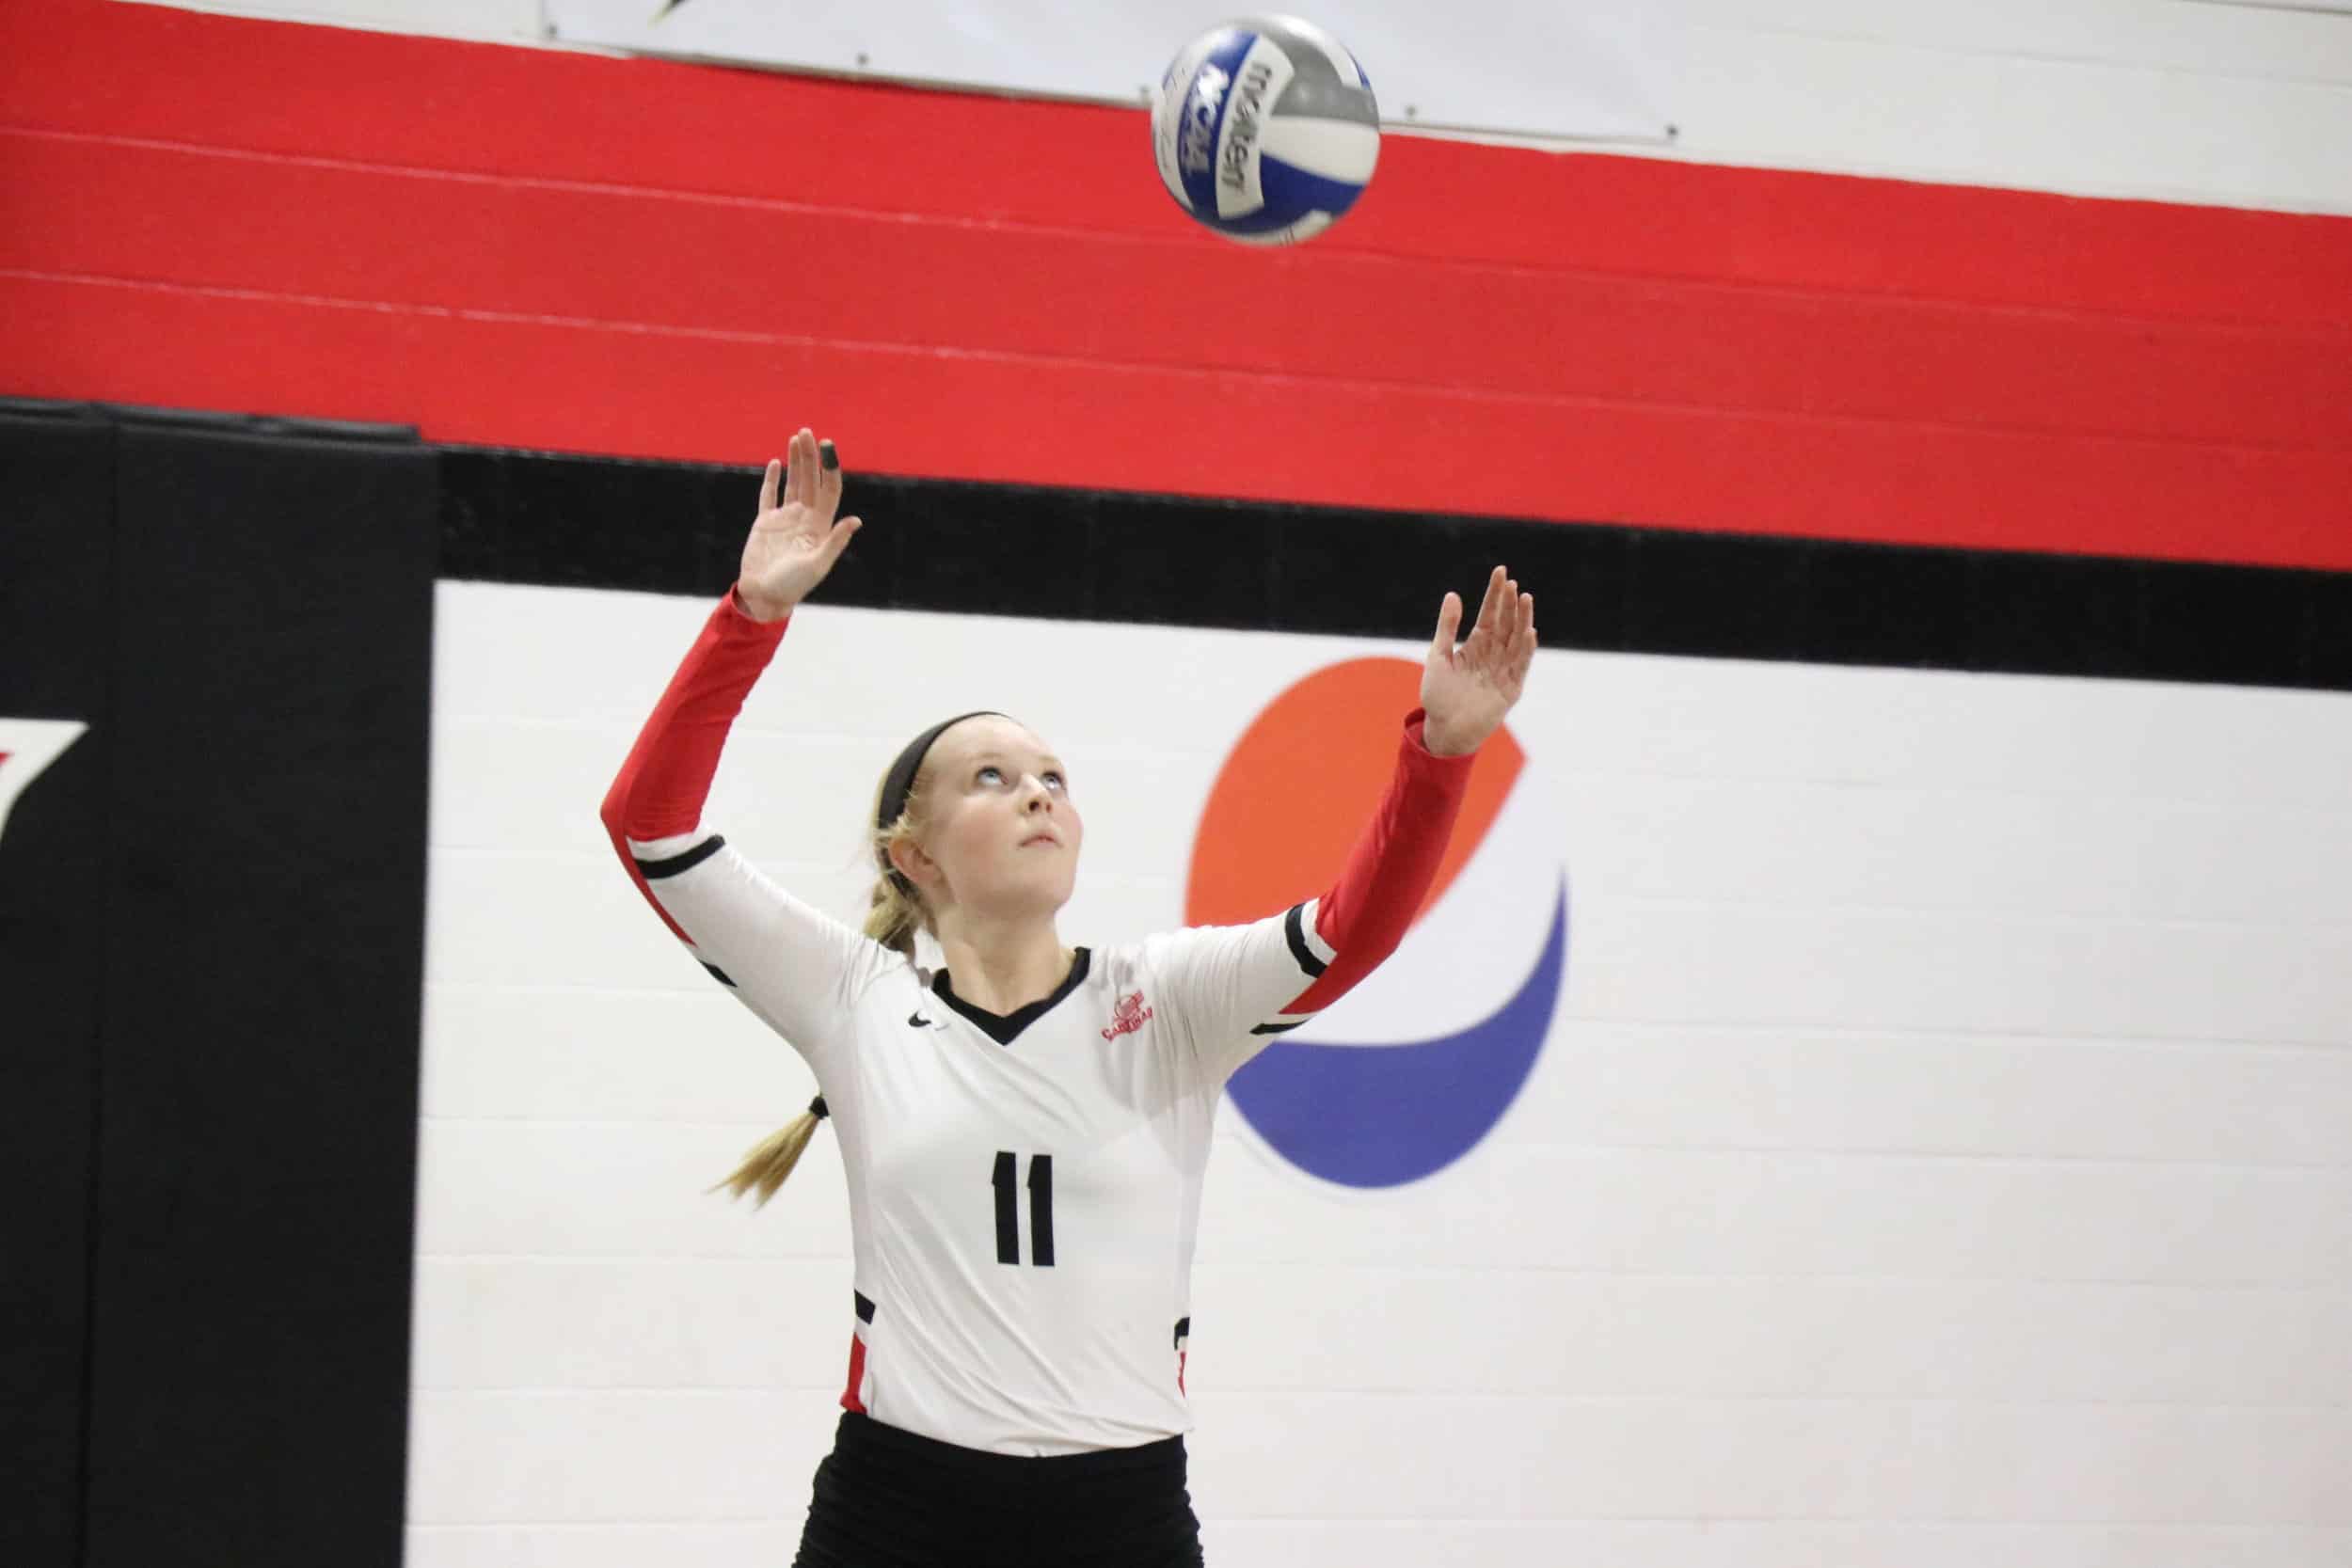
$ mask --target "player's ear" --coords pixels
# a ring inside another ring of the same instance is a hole
[[[938,866],[923,850],[911,834],[903,834],[891,842],[886,852],[894,869],[919,889],[926,889],[935,884],[939,878]]]

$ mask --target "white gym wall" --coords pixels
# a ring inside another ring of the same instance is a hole
[[[1536,813],[1456,885],[1538,886],[1565,864],[1573,905],[1566,993],[1531,1082],[1492,1135],[1454,1168],[1401,1192],[1339,1195],[1297,1175],[1227,1114],[1211,1172],[1194,1301],[1195,1491],[1218,1568],[1599,1564],[1667,1568],[2319,1568],[2352,1559],[2352,697],[2327,694],[1545,652],[1514,721]],[[709,980],[646,909],[601,836],[596,802],[708,607],[691,598],[447,583],[440,590],[410,1521],[413,1568],[721,1568],[788,1560],[847,1363],[850,1279],[839,1168],[828,1135],[774,1205],[756,1216],[700,1191],[812,1091],[801,1062]],[[895,747],[939,714],[985,704],[1017,710],[1071,757],[1090,837],[1067,937],[1102,942],[1180,922],[1193,825],[1225,752],[1265,700],[1331,660],[1416,648],[1326,639],[809,608],[751,699],[719,780],[710,819],[766,868],[849,918],[864,907],[858,816]],[[1450,895],[1431,926],[1488,918]]]

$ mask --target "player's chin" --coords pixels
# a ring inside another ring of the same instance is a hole
[[[1025,883],[1059,902],[1066,901],[1075,887],[1076,855],[1065,848],[1039,858],[1045,863],[1035,863],[1023,867]]]
[[[1068,901],[1075,888],[1075,856],[1066,851],[1031,851],[1016,855],[1011,864],[1003,867],[995,882],[995,902],[1009,908],[1017,907],[1029,913],[1051,913]]]
[[[1041,908],[1049,911],[1058,911],[1070,900],[1074,891],[1075,877],[1074,857],[1065,856],[1057,857],[1061,863],[1058,866],[1040,869],[1040,873],[1030,879],[1032,894]]]

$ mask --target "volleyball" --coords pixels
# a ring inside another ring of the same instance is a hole
[[[1377,107],[1369,78],[1352,54],[1329,33],[1296,17],[1274,16],[1232,21],[1196,38],[1178,54],[1163,78],[1152,113],[1155,155],[1164,185],[1186,214],[1230,240],[1259,245],[1296,244],[1323,231],[1349,209],[1372,176],[1380,144]]]

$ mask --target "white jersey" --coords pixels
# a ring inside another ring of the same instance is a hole
[[[1182,1381],[1190,1274],[1213,1123],[1228,1077],[1269,1040],[1309,1016],[1289,1011],[1335,956],[1317,933],[1313,902],[1248,926],[1192,928],[1079,955],[1055,994],[1002,1018],[955,996],[950,975],[923,969],[775,887],[719,836],[702,831],[651,842],[627,841],[648,890],[718,978],[807,1059],[827,1102],[846,1168],[854,1252],[855,1320],[846,1406],[909,1432],[977,1449],[1031,1456],[1139,1445],[1191,1429]]]

